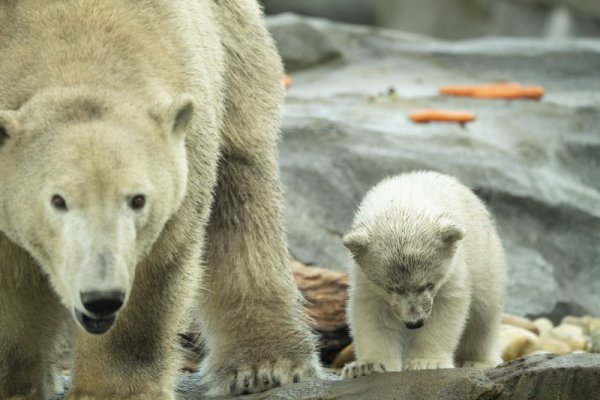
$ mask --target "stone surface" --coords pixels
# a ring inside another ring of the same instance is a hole
[[[485,36],[529,36],[555,38],[560,37],[600,35],[600,24],[598,20],[598,7],[591,4],[594,0],[498,0],[494,1],[476,0],[445,0],[441,2],[437,0],[375,0],[375,21],[380,26],[400,29],[446,39],[455,39]]]
[[[315,399],[371,399],[386,400],[391,399],[432,400],[497,400],[520,399],[543,400],[551,399],[572,400],[591,400],[600,392],[600,354],[573,354],[561,357],[550,354],[542,354],[515,360],[492,369],[482,370],[462,368],[442,370],[410,371],[393,373],[377,374],[352,380],[342,380],[332,375],[325,379],[290,385],[260,394],[238,397],[247,400],[270,399],[292,400]],[[205,398],[204,389],[200,384],[198,375],[180,376],[177,400],[197,400]],[[64,400],[62,396],[52,400]]]
[[[486,36],[525,36],[555,38],[581,36],[600,36],[600,2],[596,0],[485,0],[369,0],[262,0],[268,13],[273,14],[291,12],[349,23],[366,24],[409,31],[445,39],[456,39]]]
[[[578,354],[560,357],[553,355],[539,355],[517,360],[489,370],[462,369],[418,371],[409,371],[397,373],[378,374],[353,380],[326,380],[296,384],[274,390],[261,394],[242,397],[247,400],[268,399],[296,400],[307,399],[380,399],[443,400],[498,399],[538,399],[589,400],[600,391],[600,355]],[[197,376],[186,377],[182,387],[179,400],[188,400],[201,398],[201,393],[196,384]]]
[[[331,44],[328,38],[323,36],[313,27],[300,21],[295,21],[287,19],[273,19],[270,24],[269,29],[273,35],[279,37],[279,50],[285,65],[286,71],[291,72],[300,69],[320,64],[337,59],[341,56],[340,51]]]
[[[340,59],[293,73],[294,86],[290,89],[284,111],[280,163],[286,191],[286,207],[290,245],[293,256],[304,263],[345,270],[352,261],[340,238],[350,226],[354,211],[367,189],[388,175],[411,170],[430,169],[454,175],[475,190],[494,215],[507,252],[509,271],[506,311],[517,315],[548,316],[557,324],[564,315],[600,314],[600,168],[600,42],[594,40],[550,41],[527,39],[484,39],[468,41],[444,42],[399,32],[339,24],[287,15],[271,19],[270,25],[308,25],[339,51]],[[546,94],[542,101],[505,101],[442,97],[437,95],[439,85],[487,82],[502,80],[545,85]],[[415,125],[406,118],[410,111],[428,106],[474,111],[478,119],[466,127],[444,124]],[[276,41],[284,47],[286,30],[275,31]],[[397,96],[386,95],[390,86],[394,86]]]

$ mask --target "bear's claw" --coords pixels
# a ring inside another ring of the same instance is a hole
[[[285,385],[305,381],[319,376],[319,368],[310,362],[305,363],[294,367],[288,360],[280,360],[275,362],[269,362],[259,363],[254,365],[250,364],[241,367],[233,368],[228,368],[226,372],[222,374],[210,373],[204,377],[205,384],[209,388],[207,394],[210,396],[239,395],[257,393]]]

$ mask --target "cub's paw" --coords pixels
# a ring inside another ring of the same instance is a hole
[[[380,373],[390,371],[384,362],[365,360],[360,361],[356,361],[346,364],[343,369],[341,375],[342,379],[355,378],[362,376],[366,376],[374,373]]]
[[[414,358],[407,361],[405,368],[408,370],[413,370],[436,369],[441,369],[454,368],[453,360],[448,358]]]
[[[207,396],[237,395],[257,393],[288,384],[305,381],[321,376],[321,369],[317,362],[312,360],[299,363],[295,363],[288,359],[283,359],[274,361],[270,361],[239,363],[235,365],[226,365],[204,374],[203,382],[207,388]]]

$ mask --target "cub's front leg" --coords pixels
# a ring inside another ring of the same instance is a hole
[[[402,370],[402,362],[403,342],[401,332],[403,328],[397,323],[384,302],[374,294],[357,277],[349,302],[349,320],[352,333],[357,360],[346,365],[342,372],[342,378],[354,378],[375,373]]]
[[[410,370],[454,368],[454,356],[465,326],[468,310],[468,299],[450,295],[445,298],[443,295],[435,298],[433,310],[423,327],[408,332],[411,336],[411,344],[407,351],[407,358],[404,369]]]

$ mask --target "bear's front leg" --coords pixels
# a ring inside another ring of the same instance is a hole
[[[284,235],[280,201],[280,190],[273,155],[240,157],[225,154],[222,161],[207,239],[206,258],[207,264],[201,304],[201,319],[203,331],[209,351],[201,370],[211,395],[253,393],[294,382],[303,381],[317,376],[320,370],[315,347],[315,339],[307,324],[301,296],[293,278]]]
[[[58,368],[56,357],[56,345],[66,313],[38,266],[26,252],[12,243],[0,231],[0,399],[21,400],[41,400],[53,397],[59,389]]]
[[[369,289],[364,277],[359,273],[355,274],[347,310],[356,356],[356,361],[346,364],[341,374],[342,378],[355,378],[376,373],[402,370],[403,349],[405,344],[402,335],[403,326],[390,311],[385,301]]]
[[[281,61],[265,27],[256,0],[210,2],[221,25],[221,39],[224,50],[224,83],[220,165],[210,221],[207,230],[205,254],[206,268],[200,309],[201,325],[209,352],[201,368],[210,396],[258,392],[289,383],[311,379],[320,372],[316,349],[316,341],[307,324],[301,296],[293,278],[283,225],[281,190],[276,157],[279,115],[284,93],[281,79],[283,72]]]
[[[196,290],[194,273],[199,269],[180,254],[177,259],[166,265],[144,263],[138,266],[130,298],[116,320],[115,324],[107,333],[100,335],[91,335],[77,327],[75,359],[72,388],[67,397],[68,400],[174,400],[174,379],[179,363],[176,338],[178,329],[181,325],[189,294]],[[162,259],[160,245],[155,244],[155,251],[147,258],[151,260]],[[190,247],[180,252],[193,254],[194,250]]]

